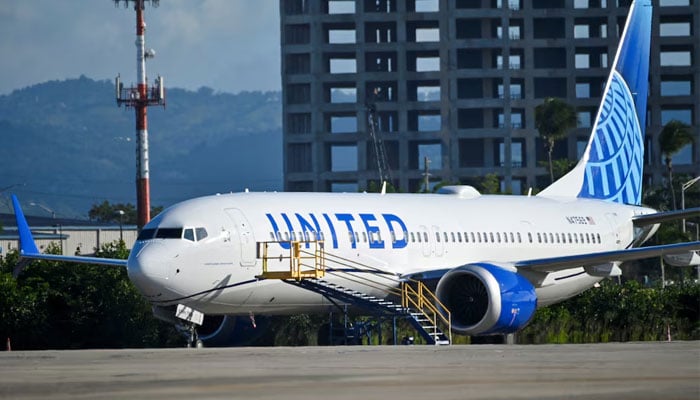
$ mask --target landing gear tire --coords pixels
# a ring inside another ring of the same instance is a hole
[[[190,324],[188,328],[189,333],[188,338],[187,344],[187,348],[193,348],[191,347],[199,348],[203,348],[204,346],[202,341],[198,336],[198,335],[195,324]]]

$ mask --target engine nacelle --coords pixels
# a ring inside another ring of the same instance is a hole
[[[524,327],[534,315],[537,303],[535,289],[529,281],[519,274],[492,264],[481,263],[466,265],[452,269],[441,278],[437,286],[437,297],[451,312],[453,330],[459,333],[470,335],[505,334],[514,332]]]

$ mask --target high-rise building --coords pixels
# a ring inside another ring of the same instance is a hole
[[[425,176],[425,161],[428,157],[429,181],[474,184],[488,174],[498,175],[502,190],[523,193],[530,187],[544,188],[550,181],[545,152],[534,123],[535,107],[548,97],[561,98],[578,109],[578,127],[555,147],[554,159],[577,160],[586,144],[631,1],[615,0],[280,0],[281,20],[285,191],[353,191],[369,189],[371,181],[378,181],[382,162],[388,166],[391,182],[403,191],[421,190]],[[700,9],[697,0],[654,0],[647,128],[645,182],[661,183],[666,172],[657,138],[663,125],[674,118],[688,123],[698,140],[676,155],[674,162],[676,172],[697,173],[700,169]],[[372,136],[367,119],[372,115],[377,121],[377,134]]]

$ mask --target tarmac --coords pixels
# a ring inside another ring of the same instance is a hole
[[[48,351],[22,351],[0,352],[0,398],[25,399],[49,398],[56,399],[193,399],[241,398],[250,399],[561,399],[700,399],[700,342],[649,342],[570,345],[528,345],[406,346],[308,347],[104,350]]]

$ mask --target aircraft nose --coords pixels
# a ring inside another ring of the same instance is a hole
[[[127,267],[129,278],[145,297],[150,297],[157,296],[163,292],[165,283],[167,279],[166,262],[165,246],[159,243],[145,243],[140,248],[136,248],[132,253],[128,260]]]

